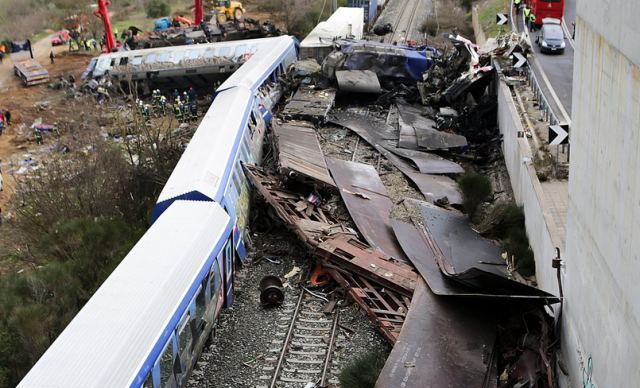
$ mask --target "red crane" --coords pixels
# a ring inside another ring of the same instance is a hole
[[[203,13],[202,0],[195,0],[195,18],[194,23],[196,26],[200,24],[203,20]]]
[[[98,10],[94,12],[94,15],[102,20],[105,28],[106,44],[106,52],[112,52],[117,46],[114,38],[107,8],[110,4],[110,0],[98,0]]]

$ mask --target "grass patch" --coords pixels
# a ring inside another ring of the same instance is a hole
[[[341,371],[339,379],[342,388],[373,388],[384,365],[386,360],[386,354],[382,352],[369,352],[357,358],[348,365]]]
[[[484,220],[478,227],[483,235],[500,239],[502,251],[507,253],[508,257],[514,259],[516,270],[522,275],[528,277],[535,274],[535,264],[533,252],[529,244],[528,238],[526,234],[525,219],[523,208],[512,203],[502,202],[498,202],[489,210]]]
[[[510,8],[509,1],[505,0],[488,0],[486,3],[479,5],[478,13],[480,24],[484,31],[487,38],[495,37],[509,30],[509,25],[498,26],[496,23],[496,13],[508,13]]]
[[[488,200],[492,194],[492,188],[490,180],[486,176],[473,172],[467,172],[459,179],[458,183],[463,195],[463,206],[466,212],[472,220],[474,219],[480,204]]]

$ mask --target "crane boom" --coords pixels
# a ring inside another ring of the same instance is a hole
[[[114,38],[107,8],[110,4],[110,0],[98,0],[98,10],[94,12],[94,15],[102,20],[105,29],[106,45],[107,52],[112,52],[116,47],[116,43]]]
[[[200,24],[203,20],[203,13],[202,0],[195,0],[195,17],[194,24],[196,25],[200,25]]]

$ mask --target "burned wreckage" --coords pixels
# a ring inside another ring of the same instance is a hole
[[[261,198],[269,205],[271,216],[295,234],[309,249],[324,274],[332,279],[363,311],[386,340],[394,346],[379,377],[376,387],[409,386],[555,387],[555,358],[554,319],[544,310],[562,301],[521,276],[496,241],[481,235],[461,210],[464,200],[456,179],[468,169],[500,157],[495,98],[487,91],[493,77],[490,54],[479,56],[477,47],[464,38],[451,36],[450,45],[440,48],[402,46],[351,40],[336,40],[336,48],[321,64],[299,61],[290,73],[289,86],[297,88],[273,123],[271,158],[263,166],[244,165],[245,173]],[[414,195],[403,197],[404,190],[389,191],[385,179],[395,173],[414,189]],[[363,141],[371,152],[359,159],[356,154]],[[355,147],[347,148],[345,136],[355,137]]]

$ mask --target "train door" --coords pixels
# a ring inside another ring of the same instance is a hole
[[[227,241],[224,247],[224,265],[225,303],[224,307],[227,308],[231,307],[233,304],[233,288],[234,266],[234,252],[232,238],[231,236]]]

